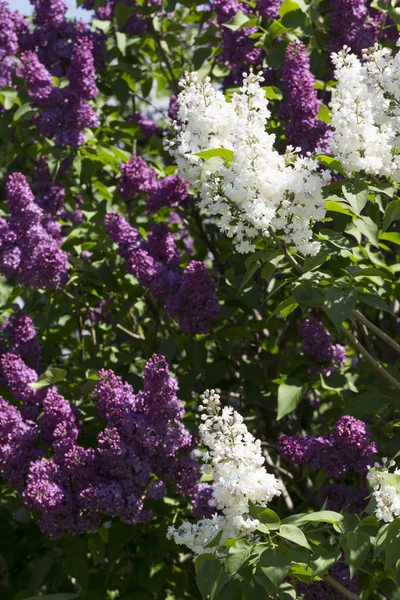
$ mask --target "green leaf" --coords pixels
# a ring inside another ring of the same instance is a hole
[[[258,17],[253,17],[249,18],[249,15],[243,13],[242,11],[238,11],[235,16],[232,20],[228,22],[223,24],[223,26],[232,30],[233,31],[247,27],[258,25]]]
[[[382,233],[379,235],[379,239],[393,243],[397,245],[400,245],[400,234],[397,232],[388,232],[386,233]]]
[[[255,274],[260,268],[260,265],[257,263],[253,263],[247,271],[242,280],[240,285],[239,292],[241,292],[251,280]]]
[[[228,555],[226,559],[225,565],[225,569],[228,575],[232,575],[236,574],[249,557],[251,552],[251,545],[245,540],[238,540],[229,549]]]
[[[313,285],[311,281],[304,281],[293,289],[292,292],[293,298],[301,305],[309,307],[321,307],[323,303],[323,295],[321,291],[315,287]]]
[[[264,90],[265,94],[265,98],[271,100],[282,100],[282,94],[281,90],[277,87],[273,86],[266,86],[262,88]]]
[[[390,523],[385,523],[379,530],[376,537],[375,542],[375,546],[373,558],[375,560],[376,557],[384,550],[386,542],[386,539]]]
[[[391,308],[385,302],[378,293],[370,293],[358,292],[358,297],[360,301],[370,306],[387,312],[394,316],[395,316]]]
[[[66,371],[62,369],[58,368],[53,368],[46,371],[41,375],[39,377],[37,381],[32,383],[27,384],[34,390],[39,390],[45,387],[47,387],[65,379]]]
[[[388,529],[387,534],[385,548],[385,553],[386,559],[385,564],[385,568],[389,568],[399,559],[400,553],[400,518],[398,517],[391,523]]]
[[[135,7],[129,7],[123,2],[118,2],[114,8],[114,12],[117,22],[119,30],[123,28],[129,19],[135,11]]]
[[[284,538],[296,544],[309,550],[313,550],[312,549],[305,535],[301,529],[294,525],[286,524],[282,524],[278,532],[277,532],[279,536]]]
[[[288,414],[295,410],[301,401],[304,391],[304,386],[297,380],[293,379],[289,379],[279,385],[278,392],[277,422],[278,421]]]
[[[340,560],[341,554],[341,550],[338,548],[332,548],[334,547],[327,548],[323,546],[319,546],[310,564],[314,577],[322,573],[326,573],[330,567]]]
[[[330,168],[330,169],[340,173],[345,176],[345,171],[342,164],[336,159],[330,156],[326,155],[317,155],[316,157],[316,161]]]
[[[305,0],[284,0],[280,7],[279,11],[279,15],[282,17],[291,12],[296,11],[300,9],[301,11],[306,12],[307,10],[307,6],[304,1]]]
[[[329,109],[326,105],[322,103],[320,106],[317,116],[317,118],[327,123],[331,123],[331,113]]]
[[[291,554],[289,549],[281,546],[280,547],[267,549],[261,554],[259,562],[259,569],[266,575],[276,589],[277,588],[289,571],[291,560]]]
[[[259,530],[265,533],[279,529],[281,524],[279,516],[271,509],[250,504],[250,509],[249,511],[252,517],[260,521]]]
[[[341,203],[337,202],[338,201],[327,200],[325,203],[326,210],[332,212],[337,212],[343,214],[350,215],[351,217],[352,213],[352,212],[344,207]]]
[[[8,110],[16,103],[20,104],[19,103],[18,96],[18,91],[10,89],[2,89],[0,92],[0,101],[4,106],[5,109]]]
[[[357,193],[348,192],[345,186],[342,187],[343,194],[345,198],[352,208],[353,212],[357,215],[359,215],[364,207],[368,199],[368,188],[363,189]]]
[[[29,103],[26,103],[17,108],[17,109],[14,114],[13,119],[15,121],[17,121],[23,118],[26,120],[30,118],[34,113],[34,111]]]
[[[400,219],[400,200],[397,199],[390,202],[386,209],[383,222],[383,231],[387,230],[393,221]]]
[[[88,550],[92,556],[92,559],[95,566],[101,563],[104,558],[105,554],[105,548],[103,540],[99,534],[95,534],[90,537],[88,541]]]
[[[210,149],[194,154],[197,156],[207,161],[215,157],[223,158],[227,162],[231,162],[234,154],[235,153],[231,150],[222,147],[220,148]]]
[[[119,31],[118,32],[117,30],[116,35],[117,46],[123,56],[127,55],[126,54],[127,38],[126,34]]]
[[[353,288],[344,288],[330,287],[325,294],[324,303],[323,305],[326,313],[339,331],[342,324],[351,314],[357,303],[357,291]]]
[[[305,260],[304,265],[304,269],[306,272],[311,271],[319,267],[323,264],[328,260],[330,256],[330,252],[328,251],[322,250],[316,255]]]
[[[203,600],[207,599],[208,595],[212,593],[216,586],[219,574],[220,574],[222,566],[219,560],[208,554],[203,554],[198,557],[195,562],[196,578],[198,587],[202,596]]]
[[[349,565],[351,579],[354,575],[364,563],[368,555],[370,547],[370,539],[368,535],[364,533],[358,533],[354,531],[347,531],[345,538],[345,543],[344,548],[347,562]]]
[[[327,510],[323,510],[312,513],[293,515],[282,520],[282,523],[287,524],[304,524],[314,522],[324,522],[334,524],[339,524],[343,522],[344,518],[342,514],[332,511]]]
[[[196,48],[193,54],[193,66],[196,71],[200,69],[203,64],[209,57],[212,51],[213,50],[209,47],[198,47],[200,48]]]

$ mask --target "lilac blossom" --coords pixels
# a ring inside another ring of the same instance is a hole
[[[215,293],[215,284],[212,280],[206,267],[201,262],[192,261],[181,274],[179,265],[180,261],[180,255],[172,234],[166,224],[161,223],[154,225],[149,233],[147,243],[141,238],[138,231],[127,223],[125,219],[116,213],[108,213],[105,219],[105,227],[112,240],[118,245],[120,254],[124,258],[127,271],[139,279],[142,285],[146,286],[154,297],[163,299],[167,313],[177,319],[182,330],[186,332],[207,333],[212,320],[218,317],[219,313],[218,299]]]
[[[41,512],[40,528],[54,539],[66,533],[74,535],[97,527],[101,513],[118,518],[131,525],[152,519],[152,511],[147,505],[147,499],[158,500],[166,496],[166,480],[173,482],[178,493],[188,495],[194,494],[200,474],[199,465],[189,457],[193,444],[192,437],[183,424],[184,406],[177,396],[177,382],[170,374],[164,356],[153,355],[145,367],[142,390],[135,394],[131,386],[110,370],[99,371],[99,381],[92,395],[95,407],[106,425],[97,435],[97,444],[92,448],[84,448],[79,443],[78,412],[73,405],[59,394],[55,385],[36,393],[28,384],[36,377],[21,360],[11,355],[7,355],[1,360],[6,369],[6,381],[15,397],[22,404],[21,410],[0,398],[0,471],[3,477],[20,492],[26,505]],[[42,409],[27,421],[23,415],[24,408],[34,400]]]
[[[127,199],[131,198],[141,193],[148,193],[156,186],[156,172],[140,157],[132,157],[129,162],[125,163],[121,166],[121,177],[119,183],[119,192],[122,198]]]
[[[308,436],[304,437],[281,435],[277,444],[279,454],[286,460],[295,464],[308,467],[314,470],[323,469],[331,476],[340,477],[349,472],[353,471],[364,474],[377,452],[376,444],[371,441],[371,431],[365,423],[347,415],[342,417],[336,422],[333,433],[326,434],[322,436]]]
[[[219,315],[219,305],[218,300],[215,294],[216,285],[214,281],[210,278],[207,267],[202,263],[198,261],[192,261],[185,269],[183,273],[181,283],[176,294],[167,299],[166,304],[166,310],[172,316],[178,319],[179,327],[185,332],[208,333],[210,322],[216,319]]]
[[[19,44],[18,37],[21,30],[27,27],[27,23],[17,11],[12,12],[6,2],[1,1],[0,4],[0,87],[7,86],[11,86],[12,82],[12,75],[16,66],[15,56],[19,48]]]
[[[156,182],[156,184],[149,193],[146,199],[146,205],[149,212],[157,212],[160,208],[165,206],[173,208],[183,204],[188,195],[189,183],[178,174],[174,174],[166,177]]]
[[[388,17],[386,21],[386,26],[383,30],[382,25],[385,19],[384,13],[370,7],[370,0],[331,0],[331,6],[333,10],[329,46],[329,52],[338,52],[345,45],[351,48],[351,51],[361,56],[363,50],[371,47],[378,41],[396,41],[398,37],[397,29],[393,21]]]
[[[138,111],[135,112],[135,120],[139,127],[142,134],[147,140],[153,136],[159,136],[162,131],[156,124],[153,119],[149,118],[142,114]]]
[[[328,143],[331,133],[328,124],[316,118],[321,104],[317,97],[317,93],[315,89],[315,79],[310,70],[310,63],[305,45],[301,42],[290,42],[287,48],[284,61],[281,81],[282,87],[286,94],[286,104],[282,105],[280,112],[282,117],[287,123],[285,130],[286,136],[293,146],[301,148],[302,153],[312,152],[317,148],[323,152],[328,152]]]
[[[6,277],[16,277],[19,283],[37,288],[57,289],[67,278],[67,254],[59,249],[59,241],[54,238],[42,224],[44,215],[42,209],[35,203],[33,194],[24,176],[19,173],[14,173],[7,179],[6,190],[10,216],[7,223],[3,218],[0,223],[0,267]]]
[[[334,370],[343,366],[346,358],[346,352],[344,347],[339,344],[332,344],[332,338],[330,333],[324,326],[322,322],[313,317],[309,317],[302,322],[299,327],[299,332],[302,342],[304,352],[312,356],[316,361],[322,365],[319,369],[322,373],[329,375]]]
[[[279,13],[280,5],[282,4],[282,0],[257,0],[256,7],[261,16],[265,18],[271,19],[275,19],[279,18]]]
[[[26,312],[19,310],[12,313],[4,327],[4,331],[8,344],[8,351],[13,354],[19,356],[24,362],[33,367],[36,371],[40,371],[42,367],[41,360],[41,348],[37,340],[37,333],[31,318]]]
[[[41,135],[54,139],[57,145],[66,146],[81,146],[84,142],[84,129],[99,126],[99,120],[92,107],[88,102],[97,96],[98,92],[95,82],[94,62],[92,52],[93,44],[88,38],[76,38],[66,73],[69,80],[69,85],[62,88],[55,87],[50,73],[40,61],[38,55],[33,52],[26,52],[21,55],[20,75],[25,78],[28,90],[35,106],[40,109],[37,119],[38,130]]]

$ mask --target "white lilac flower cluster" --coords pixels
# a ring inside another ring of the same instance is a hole
[[[388,463],[386,458],[381,459],[383,463],[382,467],[379,463],[374,463],[374,470],[370,470],[366,478],[373,483],[373,496],[376,503],[375,514],[378,519],[388,523],[393,521],[396,517],[400,517],[400,490],[391,480],[391,476],[395,475],[400,476],[400,468],[395,468],[393,473],[389,473],[389,469],[397,464],[392,460]]]
[[[332,112],[331,126],[335,131],[330,144],[333,155],[341,162],[348,174],[363,171],[371,175],[389,176],[399,183],[400,179],[400,136],[400,55],[399,51],[392,57],[389,48],[379,48],[377,44],[372,48],[364,52],[363,62],[346,47],[337,54],[332,54],[332,60],[335,66],[335,78],[339,82],[332,94],[331,108]]]
[[[324,218],[325,210],[322,195],[322,187],[330,177],[328,172],[321,172],[316,161],[310,156],[301,157],[289,146],[283,156],[274,149],[275,135],[266,132],[266,124],[270,114],[262,85],[263,77],[250,72],[243,80],[239,93],[234,93],[230,103],[221,92],[212,88],[209,77],[202,81],[196,73],[187,74],[181,85],[183,89],[178,98],[179,104],[178,121],[173,139],[165,141],[169,151],[176,159],[179,171],[200,192],[201,200],[200,207],[218,221],[220,229],[233,240],[238,251],[245,253],[255,250],[254,239],[260,236],[269,237],[270,227],[283,233],[283,239],[305,255],[315,255],[321,246],[312,239],[311,222]],[[232,152],[227,154],[228,160],[218,157],[205,163],[197,154],[203,151],[222,148]]]
[[[171,526],[168,531],[169,537],[173,537],[175,542],[186,546],[196,555],[203,553],[215,553],[222,558],[227,550],[223,542],[229,538],[237,538],[243,536],[251,536],[260,522],[249,515],[249,502],[264,507],[273,497],[281,495],[282,483],[265,470],[260,441],[255,439],[248,431],[242,417],[230,407],[221,408],[219,395],[213,390],[204,392],[200,409],[202,416],[202,423],[199,429],[202,442],[208,449],[203,456],[205,464],[204,471],[213,477],[213,498],[210,502],[217,512],[210,518],[205,518],[195,523],[185,522],[177,528]],[[207,547],[219,534],[218,542],[215,546]]]

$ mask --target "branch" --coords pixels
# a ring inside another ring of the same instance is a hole
[[[357,338],[342,325],[339,331],[347,338],[349,342],[363,357],[372,367],[375,371],[383,377],[395,387],[400,390],[400,382],[396,379],[376,360],[358,340]],[[304,274],[304,269],[291,254],[284,243],[277,236],[273,228],[269,227],[269,232],[276,245],[283,253],[296,272],[301,275]],[[353,312],[354,317],[363,322],[368,328],[368,324],[373,325],[359,311],[355,310]],[[376,328],[380,333],[379,337],[386,336],[387,343],[392,342],[398,346],[394,340],[385,334],[378,328]],[[388,344],[393,347],[392,343]]]
[[[360,312],[356,308],[353,311],[353,316],[378,337],[387,343],[391,347],[400,355],[400,345],[388,335],[385,333],[378,327],[371,322]]]
[[[329,585],[341,593],[342,595],[351,600],[361,600],[359,596],[346,588],[339,582],[333,578],[328,574],[323,577],[323,578]]]
[[[362,345],[353,334],[349,331],[342,325],[340,329],[341,333],[347,337],[351,345],[364,357],[365,361],[369,363],[375,371],[383,377],[395,387],[400,390],[400,382],[396,379],[387,371],[384,368]]]

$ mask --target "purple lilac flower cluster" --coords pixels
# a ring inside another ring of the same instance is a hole
[[[344,347],[339,344],[332,344],[332,340],[330,332],[326,330],[322,322],[317,320],[314,316],[304,320],[299,327],[299,334],[301,338],[304,352],[312,356],[322,366],[317,370],[322,373],[328,375],[338,368],[342,367],[346,358],[346,352]]]
[[[64,217],[65,215],[64,203],[65,195],[65,189],[60,184],[57,177],[54,181],[49,170],[46,158],[42,157],[35,166],[33,170],[34,185],[34,189],[36,193],[36,202],[44,211],[50,215]]]
[[[286,95],[286,104],[282,105],[280,112],[281,116],[287,123],[285,130],[286,135],[291,144],[302,149],[302,153],[312,152],[317,148],[324,153],[329,152],[329,140],[331,133],[328,124],[317,118],[320,105],[315,88],[315,79],[310,70],[310,62],[305,45],[301,42],[290,42],[287,47],[283,65],[281,83]]]
[[[55,385],[37,392],[27,385],[37,379],[37,374],[13,354],[5,354],[1,360],[6,382],[21,406],[21,411],[0,397],[0,472],[9,484],[18,490],[27,507],[41,511],[40,528],[54,539],[66,533],[73,535],[98,526],[102,514],[118,518],[130,525],[151,520],[152,512],[146,505],[146,498],[159,499],[166,494],[166,481],[171,481],[180,495],[189,495],[195,492],[200,473],[198,464],[189,457],[193,439],[183,424],[184,410],[182,402],[177,398],[177,381],[171,377],[165,358],[154,354],[145,367],[143,389],[135,394],[131,386],[109,370],[102,370],[92,396],[96,408],[106,427],[97,435],[96,448],[85,448],[78,443],[79,430],[77,409],[59,394]]]
[[[162,131],[157,125],[154,120],[144,115],[139,111],[135,111],[135,122],[139,127],[142,134],[147,140],[154,136],[161,136]]]
[[[96,69],[100,69],[104,66],[105,52],[105,35],[99,31],[93,31],[82,21],[70,21],[65,17],[69,6],[62,0],[32,0],[35,9],[34,18],[35,30],[24,30],[19,37],[20,51],[30,51],[36,53],[40,61],[52,75],[59,77],[66,75],[74,50],[77,39],[85,38],[93,44],[93,56]]]
[[[220,32],[222,40],[222,51],[218,58],[219,63],[228,68],[231,72],[228,81],[236,85],[241,84],[244,71],[248,71],[250,67],[261,68],[264,55],[263,50],[255,45],[255,41],[249,37],[258,31],[258,27],[245,27],[234,31],[226,27],[222,27]],[[245,14],[249,14],[249,18],[257,11],[261,17],[272,19],[278,18],[279,14],[279,10],[282,0],[257,0],[255,9],[252,9],[249,4],[239,2],[238,0],[212,0],[211,7],[216,14],[217,25],[223,25],[232,20],[239,11]]]
[[[8,352],[21,358],[26,363],[37,371],[42,371],[41,354],[41,348],[37,339],[37,333],[31,318],[27,313],[22,310],[17,310],[12,313],[8,319],[2,326],[2,332],[4,336]]]
[[[67,254],[59,248],[60,240],[52,235],[59,230],[55,222],[45,218],[43,210],[39,207],[24,176],[19,173],[14,173],[9,176],[6,186],[6,191],[10,216],[8,220],[0,218],[0,269],[7,278],[15,277],[20,284],[37,288],[56,289],[67,280]]]
[[[362,50],[373,46],[376,41],[382,42],[387,40],[396,41],[398,36],[396,25],[391,19],[387,19],[382,11],[377,10],[370,7],[371,0],[331,0],[331,6],[333,10],[333,15],[331,25],[331,36],[329,46],[329,52],[337,52],[345,45],[349,46],[351,50],[361,56]],[[386,19],[385,27],[382,27],[385,20]]]
[[[121,166],[121,177],[119,183],[119,193],[123,199],[129,199],[133,198],[139,194],[146,194],[146,205],[149,212],[157,212],[160,208],[165,206],[174,208],[184,203],[188,195],[189,183],[177,174],[170,175],[160,180],[157,180],[156,171],[147,165],[147,163],[140,157],[132,157],[129,162],[125,163]]]
[[[77,147],[84,143],[84,129],[99,126],[99,120],[89,102],[99,94],[96,86],[94,64],[92,50],[92,42],[86,38],[77,38],[75,42],[67,73],[70,84],[62,88],[55,87],[50,73],[40,61],[37,54],[29,51],[22,54],[21,59],[20,75],[25,78],[28,90],[33,102],[34,106],[40,109],[37,119],[38,130],[41,135],[55,140],[56,145]]]
[[[261,66],[263,58],[263,52],[261,48],[256,47],[254,41],[249,36],[257,32],[257,27],[247,27],[234,31],[225,27],[221,27],[221,42],[222,50],[218,58],[219,63],[229,69],[231,73],[230,78],[234,84],[240,84],[242,81],[243,71],[251,67],[257,67]],[[222,25],[232,20],[236,14],[240,11],[246,14],[250,11],[247,4],[242,4],[236,0],[213,0],[211,6],[212,10],[216,13],[218,25]]]
[[[321,580],[310,584],[301,583],[296,583],[296,591],[304,596],[304,600],[343,600],[344,596],[338,591],[334,589],[328,584]],[[343,585],[346,589],[355,594],[359,593],[358,575],[356,573],[351,579],[349,568],[347,564],[343,562],[338,562],[329,569],[329,574],[337,581]]]
[[[18,51],[19,46],[18,42],[19,34],[23,31],[27,30],[28,26],[22,16],[16,11],[11,11],[7,3],[1,0],[0,5],[0,87],[7,86],[11,86],[12,82],[11,78],[16,66],[15,56]]]
[[[217,297],[215,293],[215,284],[210,277],[206,266],[198,261],[192,261],[181,274],[180,267],[180,254],[172,235],[165,223],[154,224],[148,235],[147,244],[141,237],[137,229],[130,226],[122,216],[113,212],[106,215],[105,220],[105,227],[108,234],[114,242],[118,245],[120,254],[125,260],[127,271],[138,277],[141,284],[147,287],[155,298],[163,298],[167,312],[170,316],[178,319],[179,325],[184,332],[208,333],[210,322],[219,316],[219,306]]]
[[[376,443],[371,442],[371,432],[369,428],[364,422],[347,415],[345,415],[336,422],[333,433],[320,436],[308,436],[304,437],[281,435],[277,443],[278,452],[285,459],[294,464],[306,466],[314,470],[323,469],[332,477],[340,477],[351,471],[364,474],[368,466],[372,464],[373,458],[377,451]]]
[[[97,9],[95,0],[85,0],[82,6],[84,9],[91,10],[95,10],[97,18],[101,20],[111,20],[115,13],[115,9],[118,4],[121,3],[121,0],[108,0],[99,7]],[[128,19],[123,28],[123,31],[134,35],[143,35],[148,29],[149,24],[144,15],[140,14],[135,11]],[[122,3],[129,7],[137,7],[140,5],[134,0],[122,0]],[[160,8],[162,5],[162,0],[149,0],[149,5],[155,8]]]

